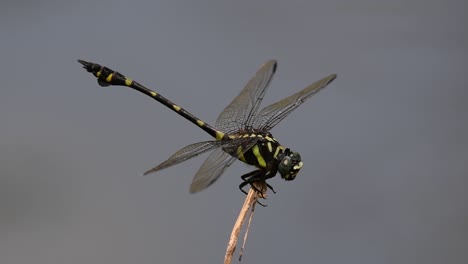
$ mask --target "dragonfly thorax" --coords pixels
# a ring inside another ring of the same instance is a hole
[[[278,170],[281,176],[284,180],[289,181],[294,180],[296,176],[302,167],[303,165],[303,161],[302,163],[300,155],[298,152],[292,151],[288,148],[286,148],[282,155],[277,157],[280,161],[278,165]]]

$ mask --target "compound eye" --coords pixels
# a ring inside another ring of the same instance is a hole
[[[300,157],[299,153],[292,151],[286,153],[289,155],[284,156],[279,165],[278,166],[278,170],[280,173],[282,178],[288,181],[293,180],[294,180],[300,169],[302,168],[303,164]]]
[[[282,167],[290,169],[292,165],[292,161],[291,157],[287,156],[283,158],[281,162],[281,165]]]
[[[293,165],[294,167],[292,160],[290,156],[285,156],[281,161],[278,166],[278,170],[281,175],[282,178],[286,180],[289,180],[290,177],[289,176],[292,170],[293,170]]]

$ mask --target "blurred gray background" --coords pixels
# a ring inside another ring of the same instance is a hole
[[[278,191],[267,200],[268,207],[257,209],[242,263],[468,263],[468,138],[468,96],[467,65],[468,58],[467,1],[272,1],[45,1],[2,1],[0,9],[0,124],[0,264],[163,263],[221,263],[231,229],[245,196],[237,188],[241,174],[253,169],[237,161],[213,187],[195,195],[188,194],[189,183],[206,155],[147,177],[142,177],[141,173],[164,160],[184,145],[210,138],[203,131],[151,99],[124,87],[102,88],[75,60],[79,58],[104,64],[154,89],[208,122],[213,123],[219,113],[238,93],[261,64],[269,59],[279,59],[279,69],[264,102],[264,106],[282,98],[331,73],[338,73],[338,79],[279,124],[272,132],[281,143],[300,152],[306,165],[294,182],[284,182],[278,177],[269,181]]]

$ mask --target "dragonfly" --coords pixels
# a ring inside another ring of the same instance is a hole
[[[156,92],[114,70],[96,63],[79,60],[78,61],[85,69],[96,77],[99,85],[104,87],[111,86],[125,86],[140,92],[157,101],[208,133],[214,139],[198,142],[184,147],[176,152],[165,161],[145,172],[144,175],[157,172],[180,163],[207,152],[212,151],[194,176],[189,191],[193,193],[200,192],[214,183],[234,161],[239,160],[256,168],[256,169],[241,176],[242,181],[239,185],[239,189],[246,194],[244,187],[248,185],[258,191],[253,183],[261,181],[265,183],[268,188],[275,192],[275,189],[265,181],[279,173],[282,179],[289,181],[294,180],[304,164],[299,153],[282,145],[273,136],[270,131],[274,127],[293,111],[314,95],[331,83],[338,76],[334,74],[329,75],[291,95],[259,110],[260,105],[277,69],[277,60],[270,60],[263,64],[238,95],[218,116],[214,126],[210,125],[178,105]]]

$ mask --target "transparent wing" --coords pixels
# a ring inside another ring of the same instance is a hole
[[[263,65],[249,81],[237,97],[221,112],[216,121],[215,127],[223,132],[228,133],[236,132],[240,129],[246,127],[251,127],[253,124],[253,118],[256,114],[259,106],[277,68],[277,62],[274,60],[270,60]]]
[[[206,152],[214,149],[223,145],[223,141],[204,141],[189,145],[181,149],[174,154],[162,163],[151,169],[145,172],[144,175],[150,174],[177,164],[192,158]]]
[[[314,83],[300,91],[286,98],[264,108],[260,112],[255,120],[255,128],[257,128],[261,131],[269,131],[289,114],[304,102],[314,95],[333,81],[337,77],[336,74],[332,74]]]
[[[190,187],[190,192],[193,193],[199,192],[205,189],[215,182],[232,163],[238,158],[235,157],[239,156],[238,150],[239,146],[242,146],[242,154],[252,147],[259,141],[255,138],[241,138],[239,139],[231,140],[221,148],[217,149],[209,155],[209,156],[201,166],[194,177]]]
[[[201,191],[206,188],[212,184],[221,176],[225,169],[231,165],[235,160],[236,158],[223,151],[220,147],[218,149],[211,153],[207,160],[203,164],[194,177],[190,187],[190,193],[195,193]]]

